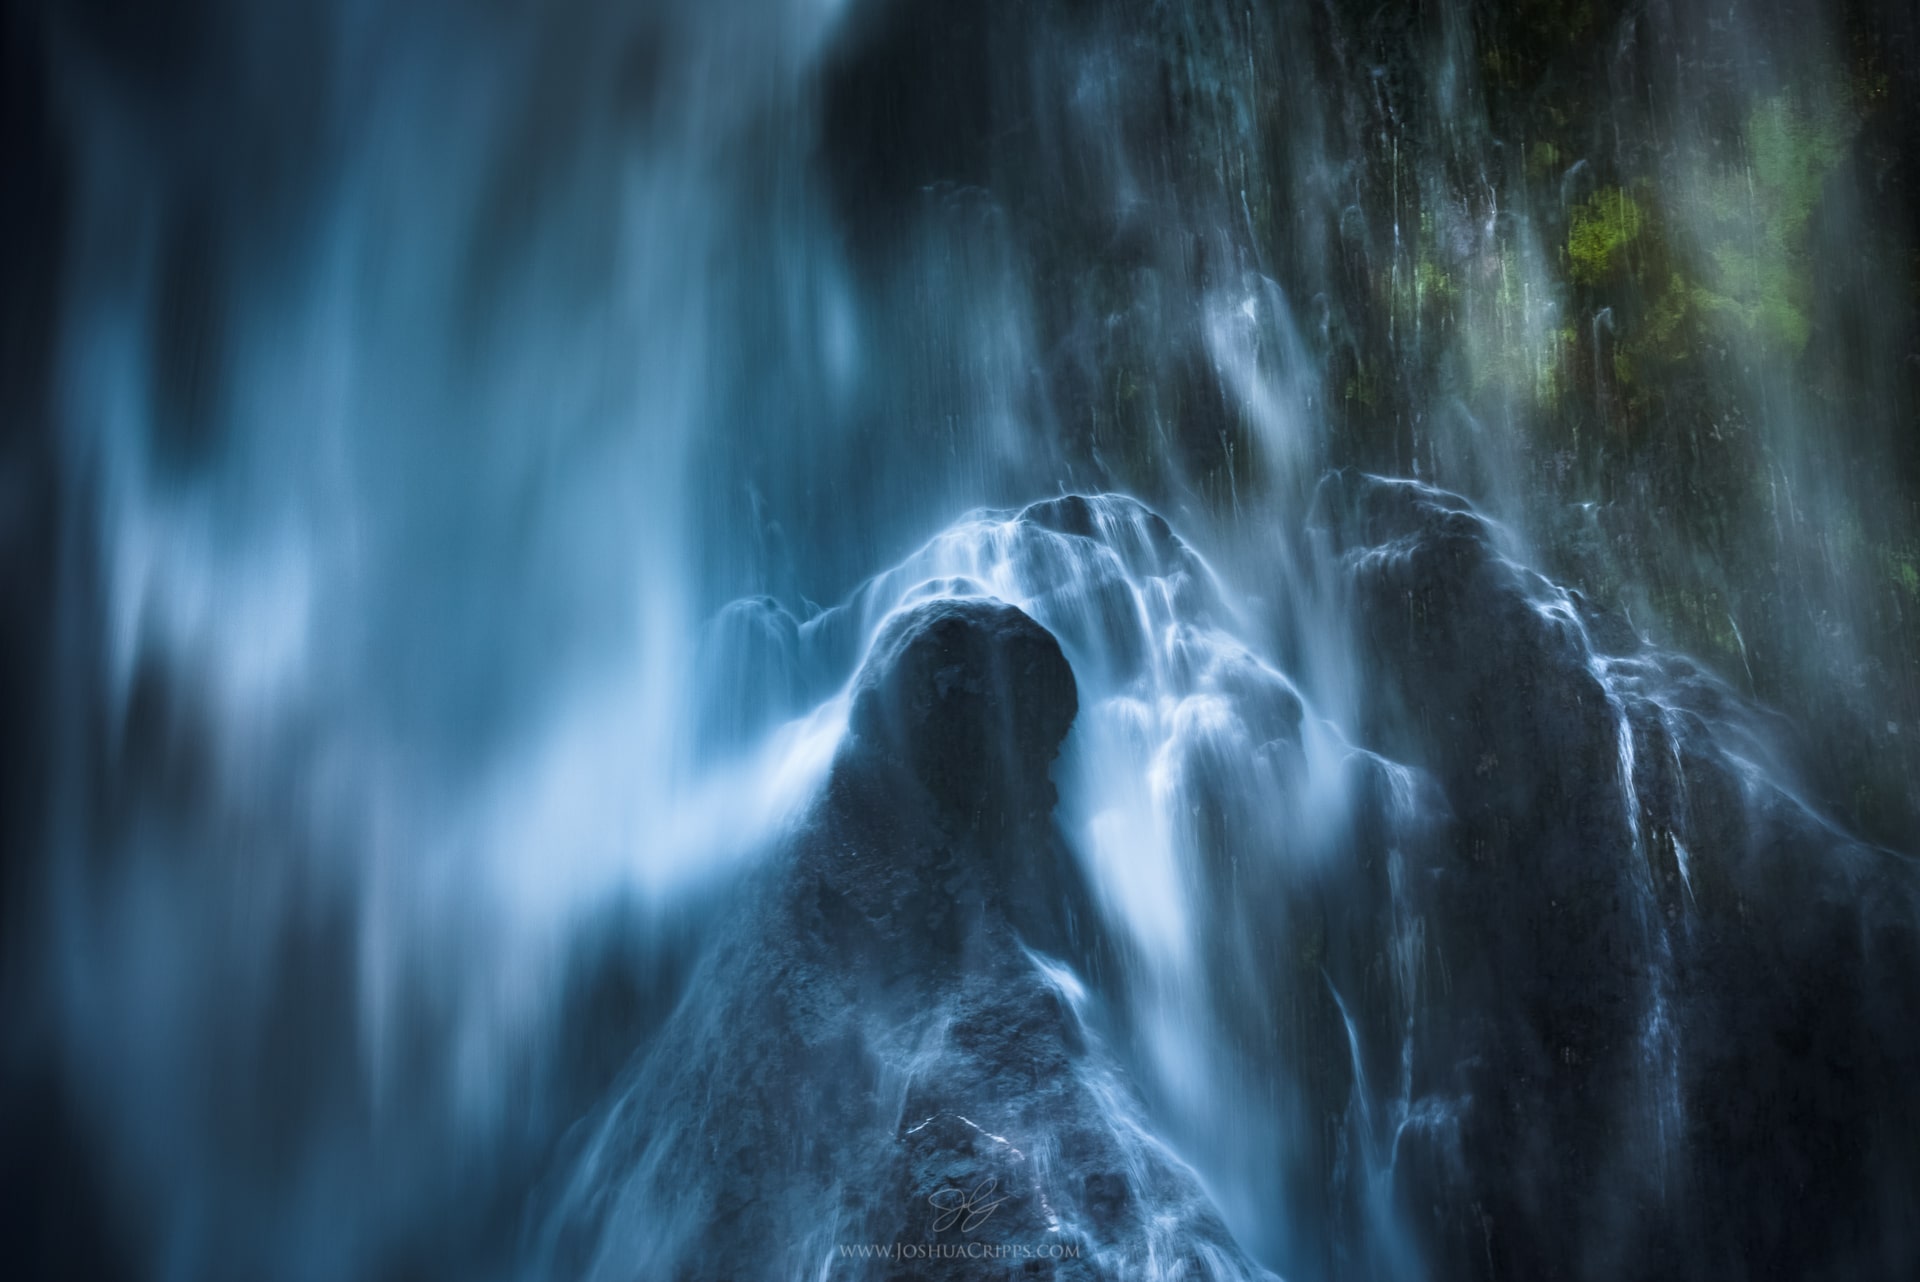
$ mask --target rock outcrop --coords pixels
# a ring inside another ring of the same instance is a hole
[[[902,612],[883,627],[855,684],[848,732],[822,799],[784,858],[768,869],[687,990],[688,998],[630,1071],[611,1104],[581,1130],[533,1242],[536,1267],[559,1277],[729,1279],[815,1275],[856,1278],[1260,1278],[1209,1205],[1195,1177],[1147,1133],[1129,1087],[1095,1032],[1091,997],[1066,960],[1095,946],[1085,891],[1052,829],[1049,767],[1077,711],[1074,677],[1055,639],[1019,609],[980,599],[930,601]]]
[[[1911,859],[1852,840],[1794,793],[1791,766],[1773,755],[1780,729],[1689,660],[1653,649],[1626,623],[1510,560],[1499,530],[1458,498],[1411,482],[1339,473],[1322,483],[1316,517],[1347,565],[1369,686],[1365,737],[1439,781],[1451,818],[1419,897],[1432,958],[1448,975],[1447,1006],[1424,1019],[1413,1071],[1469,1098],[1455,1155],[1409,1153],[1398,1177],[1442,1276],[1666,1277],[1884,1275],[1914,1249],[1904,1230],[1888,1234],[1884,1206],[1916,1203],[1916,1174],[1901,1161],[1920,1138],[1909,1103],[1920,1064],[1920,889]]]

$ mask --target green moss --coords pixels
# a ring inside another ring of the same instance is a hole
[[[1895,585],[1906,594],[1910,600],[1920,601],[1920,548],[1910,545],[1900,549],[1887,548],[1885,555],[1890,577]]]
[[[1378,391],[1374,380],[1363,366],[1345,381],[1344,396],[1347,401],[1370,409],[1376,406],[1378,395]]]
[[[1755,183],[1770,205],[1768,230],[1776,240],[1798,235],[1805,228],[1817,204],[1825,178],[1840,163],[1853,128],[1834,113],[1815,115],[1796,109],[1781,97],[1758,106],[1748,120],[1747,140]]]
[[[1522,70],[1518,60],[1501,48],[1496,46],[1482,50],[1480,58],[1481,71],[1486,78],[1497,83],[1510,87],[1520,82]]]
[[[1464,356],[1469,386],[1475,397],[1494,397],[1491,403],[1512,405],[1530,399],[1534,408],[1555,404],[1564,389],[1561,365],[1565,352],[1556,310],[1534,285],[1540,276],[1539,268],[1512,241],[1497,243],[1490,262],[1483,258],[1459,285],[1460,300],[1454,314],[1460,354]]]
[[[1686,360],[1690,345],[1688,329],[1696,313],[1693,288],[1678,271],[1671,272],[1667,285],[1644,308],[1616,346],[1613,357],[1613,370],[1616,381],[1627,391],[1630,404],[1640,409],[1674,366]]]
[[[1745,165],[1714,175],[1705,186],[1700,209],[1707,268],[1703,282],[1691,292],[1694,304],[1726,332],[1757,338],[1766,348],[1796,355],[1808,344],[1813,286],[1807,233],[1825,181],[1844,158],[1854,122],[1837,111],[1808,112],[1780,97],[1763,102],[1749,115],[1745,133]]]
[[[1423,254],[1416,265],[1416,276],[1415,280],[1417,296],[1420,301],[1449,301],[1456,292],[1452,279],[1430,256]]]
[[[1668,287],[1648,310],[1642,325],[1642,335],[1648,344],[1666,348],[1677,339],[1690,312],[1688,283],[1676,272],[1670,276]]]
[[[1611,277],[1619,268],[1621,251],[1640,235],[1646,220],[1640,205],[1631,195],[1616,187],[1601,189],[1572,212],[1568,237],[1568,251],[1572,266],[1572,277],[1578,284],[1596,285]]]

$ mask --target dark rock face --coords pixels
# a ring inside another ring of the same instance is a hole
[[[1179,742],[1176,797],[1205,1013],[1185,1035],[1210,1038],[1249,1113],[1227,1179],[1251,1181],[1285,1231],[1240,1239],[1293,1277],[1659,1278],[1908,1276],[1920,1259],[1914,1082],[1920,1080],[1920,891],[1911,861],[1853,840],[1796,795],[1779,728],[1712,676],[1510,559],[1501,531],[1459,499],[1418,484],[1343,473],[1321,485],[1314,522],[1344,575],[1365,695],[1343,747],[1340,813],[1315,809],[1311,709],[1253,656],[1188,647],[1208,667],[1196,690],[1229,730]],[[1080,687],[1053,633],[937,558],[910,563],[801,625],[764,601],[724,618],[756,686],[813,701],[864,634],[876,636],[852,688],[848,730],[821,799],[781,860],[763,870],[608,1104],[582,1128],[533,1238],[533,1273],[594,1278],[758,1278],[817,1272],[852,1278],[1261,1277],[1193,1176],[1155,1137],[1133,1085],[1156,1086],[1134,997],[1143,972],[1054,831],[1051,764],[1086,697],[1089,728],[1150,664],[1120,566],[1162,568],[1178,620],[1206,619],[1210,575],[1159,520],[1112,499],[1065,498],[990,518],[968,537],[1004,539],[1021,587],[1081,664]]]
[[[901,614],[882,632],[857,683],[849,725],[868,751],[899,766],[924,790],[944,816],[966,823],[1032,822],[1051,811],[1055,797],[1046,771],[1078,709],[1073,677],[1057,642],[1026,614],[1001,603],[976,599],[935,601]]]
[[[1432,952],[1450,975],[1449,1009],[1418,1046],[1415,1075],[1461,1075],[1467,1108],[1458,1156],[1407,1153],[1398,1181],[1447,1276],[1624,1277],[1906,1276],[1920,1259],[1920,1243],[1897,1208],[1920,1206],[1920,1178],[1899,1155],[1917,1151],[1911,1085],[1920,1071],[1920,897],[1911,861],[1852,841],[1789,792],[1760,715],[1686,660],[1650,650],[1627,627],[1505,558],[1497,530],[1458,499],[1419,485],[1343,473],[1322,484],[1317,518],[1346,560],[1371,688],[1367,737],[1440,781],[1452,818],[1420,895]]]
[[[1094,913],[1052,826],[1048,768],[1077,711],[1074,678],[1053,637],[1020,611],[996,602],[937,600],[905,612],[884,629],[857,681],[848,734],[823,797],[786,859],[770,869],[610,1105],[587,1125],[532,1244],[534,1268],[553,1276],[636,1279],[781,1278],[818,1272],[849,1278],[1088,1279],[1141,1277],[1150,1259],[1170,1277],[1258,1278],[1188,1172],[1146,1133],[1129,1089],[1089,1022],[1092,998],[1055,958],[1072,959],[1097,946],[1085,933]]]

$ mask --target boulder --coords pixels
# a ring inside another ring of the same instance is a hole
[[[546,1276],[706,1280],[828,1275],[872,1279],[1049,1279],[1072,1282],[1159,1275],[1226,1280],[1268,1278],[1240,1252],[1192,1173],[1151,1136],[1116,1058],[1102,1045],[1098,1001],[1078,977],[1100,952],[1086,890],[1052,827],[1049,767],[1077,711],[1074,677],[1052,636],[1013,606],[975,599],[924,602],[885,625],[856,681],[848,734],[816,808],[781,859],[765,870],[687,988],[688,996],[595,1116],[574,1133],[529,1243],[531,1269]]]
[[[1920,991],[1911,980],[1920,900],[1912,861],[1859,843],[1805,802],[1776,746],[1789,731],[1684,657],[1654,648],[1625,621],[1519,564],[1503,531],[1460,498],[1414,482],[1337,472],[1321,483],[1314,518],[1347,572],[1368,686],[1363,738],[1438,780],[1450,818],[1433,867],[1415,883],[1432,953],[1448,977],[1447,1009],[1424,1012],[1410,1070],[1415,1081],[1457,1080],[1467,1109],[1456,1154],[1403,1151],[1400,1186],[1438,1276],[1786,1276],[1878,1274],[1911,1247],[1881,1207],[1915,1204],[1916,1181],[1895,1157],[1919,1140],[1904,1104],[1920,1062]]]
[[[882,630],[856,682],[850,717],[854,752],[877,755],[897,767],[919,785],[944,820],[969,825],[1029,822],[1051,811],[1056,796],[1046,772],[1078,710],[1074,677],[1055,639],[1022,611],[1000,602],[977,598],[931,601],[897,614]]]

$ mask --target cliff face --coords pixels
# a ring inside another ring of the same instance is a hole
[[[1467,1278],[1896,1275],[1920,1248],[1891,1207],[1914,1205],[1912,1089],[1920,1059],[1920,890],[1911,860],[1852,838],[1806,805],[1772,748],[1773,720],[1691,661],[1646,645],[1623,620],[1516,562],[1505,536],[1461,498],[1425,486],[1341,471],[1319,486],[1312,523],[1344,590],[1366,686],[1343,758],[1354,775],[1342,809],[1329,814],[1313,766],[1262,772],[1261,759],[1311,757],[1313,708],[1274,717],[1259,681],[1206,679],[1201,633],[1172,646],[1194,669],[1170,676],[1117,614],[1090,568],[1158,525],[1125,500],[1071,498],[1025,511],[947,553],[1069,627],[1084,689],[1055,638],[1024,612],[910,563],[872,583],[864,609],[884,611],[889,583],[916,588],[882,621],[851,689],[848,733],[813,813],[712,938],[682,1004],[573,1141],[536,1235],[536,1269],[582,1276],[781,1276],[828,1262],[844,1276],[1260,1277],[1203,1186],[1257,1180],[1272,1196],[1236,1222],[1287,1275]],[[1056,813],[1056,775],[1078,793],[1115,701],[1182,701],[1210,728],[1175,732],[1157,752],[1181,826],[1172,891],[1189,905],[1188,961],[1167,962],[1103,883],[1093,836]],[[1162,525],[1150,564],[1199,566]],[[828,648],[843,616],[828,611],[791,634]],[[909,1253],[879,1261],[842,1250],[889,1244]],[[1220,1098],[1182,1103],[1196,1072]],[[1055,754],[1078,716],[1074,769]],[[1002,566],[1051,567],[1034,578],[1000,578]],[[1249,1080],[1268,1105],[1234,1111]],[[1159,1002],[1171,989],[1190,1023]]]
[[[1691,661],[1649,648],[1618,618],[1507,559],[1489,523],[1454,498],[1416,485],[1337,473],[1321,486],[1319,510],[1351,570],[1358,621],[1377,676],[1367,713],[1381,748],[1434,774],[1449,804],[1442,854],[1419,893],[1435,958],[1446,958],[1448,1031],[1415,1054],[1428,1071],[1461,1074],[1473,1100],[1460,1139],[1468,1176],[1458,1189],[1499,1232],[1452,1244],[1458,1262],[1485,1245],[1499,1268],[1574,1276],[1711,1276],[1728,1266],[1754,1275],[1884,1274],[1905,1266],[1917,1245],[1868,1208],[1920,1195],[1898,1158],[1917,1138],[1902,1103],[1920,1047],[1912,1021],[1920,995],[1908,979],[1920,942],[1920,889],[1911,858],[1853,839],[1807,805],[1769,745],[1775,724]]]
[[[982,208],[1031,289],[1044,409],[1076,483],[1122,490],[1235,525],[1270,501],[1296,514],[1327,465],[1422,479],[1465,495],[1521,530],[1554,577],[1615,608],[1802,724],[1811,787],[1878,839],[1900,842],[1920,818],[1920,667],[1916,414],[1920,410],[1919,65],[1911,7],[1861,0],[1835,5],[1773,0],[1727,15],[1713,5],[1462,1],[1413,6],[933,5],[914,14],[875,5],[837,41],[826,86],[825,159],[847,217],[891,230],[861,242],[860,259],[880,275],[902,272],[904,227],[970,243]]]

